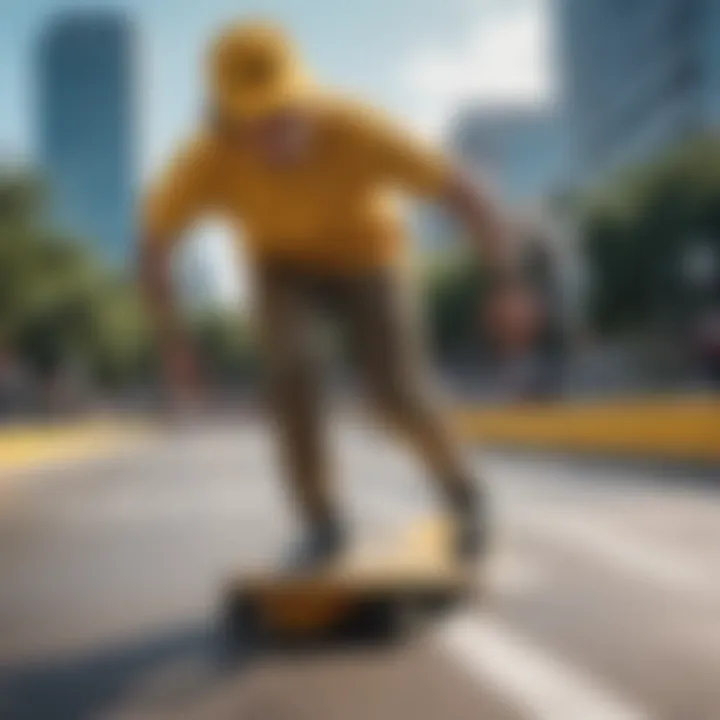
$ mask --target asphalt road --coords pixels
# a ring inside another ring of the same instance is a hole
[[[718,720],[720,716],[720,483],[685,472],[552,459],[472,456],[489,480],[500,526],[494,555],[477,602],[454,613],[411,642],[384,648],[332,648],[229,665],[219,655],[215,620],[220,586],[240,568],[272,562],[293,536],[293,522],[273,459],[273,447],[261,427],[247,421],[184,428],[119,456],[32,472],[0,495],[0,718],[17,720],[200,718],[244,720],[479,720]],[[357,535],[383,532],[429,509],[433,499],[412,459],[368,429],[345,422],[335,428],[340,488]]]

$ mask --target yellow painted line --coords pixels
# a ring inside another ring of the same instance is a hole
[[[463,436],[484,442],[535,448],[610,453],[701,461],[720,461],[720,397],[714,396],[605,401],[606,402],[514,407],[491,409],[462,408],[457,411],[456,419]]]
[[[64,425],[32,426],[17,426],[0,430],[0,479],[20,471],[60,463],[89,459],[111,453],[144,436],[139,425],[117,423],[110,421],[98,420]]]

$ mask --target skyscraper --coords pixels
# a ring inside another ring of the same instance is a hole
[[[132,28],[128,19],[118,12],[91,10],[65,13],[54,18],[41,38],[37,59],[39,87],[38,118],[40,159],[50,185],[55,218],[62,227],[84,238],[98,250],[106,261],[119,266],[127,262],[132,234],[134,169],[134,120],[132,64]]]
[[[557,117],[550,109],[521,106],[500,106],[468,107],[459,114],[452,125],[448,142],[451,153],[457,157],[470,172],[489,179],[495,186],[506,203],[516,206],[536,203],[557,189],[562,179],[565,158],[563,141]]]
[[[688,135],[720,126],[720,0],[559,0],[557,22],[563,73],[562,83],[568,130],[573,150],[573,177],[585,187],[601,182],[614,172],[630,165],[642,162],[661,150]]]
[[[565,146],[558,119],[551,108],[520,105],[495,105],[479,104],[466,107],[458,113],[448,129],[445,145],[449,154],[457,159],[469,174],[489,183],[504,203],[517,211],[537,210],[553,193],[560,190],[564,181]],[[458,237],[460,231],[453,219],[433,206],[416,213],[417,234],[421,240],[422,246],[430,250],[441,250]]]

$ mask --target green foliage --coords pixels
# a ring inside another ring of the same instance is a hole
[[[107,387],[147,380],[156,371],[157,359],[152,335],[138,288],[130,279],[102,265],[88,247],[71,238],[59,235],[45,217],[43,189],[34,177],[16,173],[0,175],[0,350],[9,349],[29,368],[42,377],[49,377],[66,362],[89,369],[93,378]],[[253,374],[255,367],[255,357],[246,321],[242,313],[210,310],[193,319],[193,327],[203,365],[213,380],[223,383],[234,383]]]
[[[479,326],[477,313],[485,284],[482,270],[470,251],[458,251],[447,253],[435,259],[427,268],[423,279],[425,308],[428,321],[432,345],[439,357],[444,360],[455,359],[465,355],[477,343]]]
[[[720,139],[704,136],[676,149],[659,159],[618,178],[609,190],[592,200],[586,212],[585,227],[586,250],[591,277],[591,318],[598,329],[608,333],[634,331],[653,325],[681,321],[689,299],[688,279],[684,271],[684,260],[688,251],[700,238],[713,244],[720,258]]]
[[[117,382],[128,379],[137,373],[149,353],[148,335],[137,294],[129,284],[99,264],[90,251],[73,239],[59,235],[49,224],[45,216],[42,189],[34,178],[16,173],[0,176],[0,344],[15,351],[26,365],[42,376],[51,375],[63,362],[81,360],[98,379]]]
[[[222,385],[235,385],[240,384],[254,377],[257,371],[257,355],[246,316],[238,310],[217,309],[205,311],[193,321],[194,338],[204,372],[216,382]]]

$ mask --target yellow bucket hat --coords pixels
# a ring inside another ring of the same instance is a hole
[[[269,23],[252,22],[234,25],[223,32],[211,46],[208,69],[211,99],[218,112],[225,117],[242,120],[260,117],[292,104],[308,92],[310,81],[293,44],[281,29]]]

